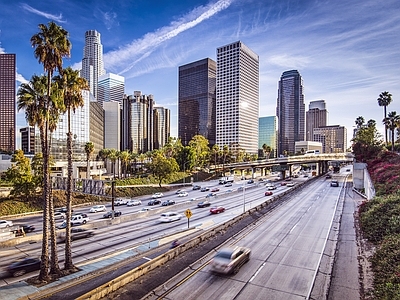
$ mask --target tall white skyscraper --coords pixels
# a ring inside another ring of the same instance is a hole
[[[122,101],[125,93],[124,86],[124,77],[112,73],[109,73],[99,76],[98,81],[98,93],[97,100],[102,106],[104,102],[115,101],[119,102],[122,107]]]
[[[217,48],[216,113],[216,144],[221,148],[226,145],[232,150],[244,149],[249,154],[258,154],[259,90],[259,56],[240,41],[231,44]]]
[[[98,92],[97,88],[98,86],[98,78],[105,73],[103,61],[103,48],[100,37],[100,33],[95,30],[90,30],[85,32],[85,44],[83,53],[82,66],[81,76],[87,80],[89,85],[90,91],[97,100]]]

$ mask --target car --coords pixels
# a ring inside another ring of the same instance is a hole
[[[350,169],[346,169],[346,172],[350,172],[351,170]]]
[[[210,213],[213,214],[218,214],[225,211],[225,208],[221,206],[217,206],[219,207],[214,207],[210,208]]]
[[[112,218],[112,214],[113,212],[111,211],[109,211],[103,215],[103,218]],[[118,217],[122,215],[122,212],[120,211],[114,211],[114,217]]]
[[[210,193],[208,194],[207,194],[206,198],[214,197],[218,195],[215,193]]]
[[[143,208],[138,212],[147,212],[152,210],[152,208],[149,208],[145,207]]]
[[[332,177],[332,175],[328,174],[327,174],[325,178],[327,179],[331,179]]]
[[[211,192],[216,192],[220,191],[220,189],[216,187],[216,188],[211,189]]]
[[[76,213],[72,215],[72,217],[77,216],[82,216],[84,218],[88,218],[88,215],[85,213]]]
[[[23,225],[22,228],[25,233],[27,233],[31,232],[35,230],[35,226],[33,225]]]
[[[268,186],[267,187],[268,190],[274,190],[278,188],[274,185],[270,185]]]
[[[210,206],[212,204],[207,200],[200,202],[196,205],[200,208],[202,208]]]
[[[6,228],[11,227],[13,226],[13,222],[11,221],[4,220],[0,220],[0,228]]]
[[[200,191],[203,192],[209,191],[209,187],[202,187]]]
[[[179,220],[182,218],[182,215],[177,212],[166,212],[161,214],[159,219],[158,220],[158,221],[163,223],[166,222],[171,222]]]
[[[284,180],[286,181],[291,181],[293,179],[289,177]]]
[[[251,179],[246,182],[249,184],[251,184],[255,182],[253,181],[255,180]]]
[[[220,249],[211,261],[210,263],[211,271],[213,272],[225,274],[236,274],[239,270],[245,263],[249,261],[251,252],[249,248],[237,246],[232,247],[228,247]]]
[[[179,193],[178,196],[179,197],[183,197],[188,196],[188,193],[184,191],[183,191]]]
[[[82,228],[71,228],[71,240],[76,240],[78,239],[91,237],[95,234],[93,230],[86,229]],[[65,232],[63,232],[57,237],[59,242],[65,242],[66,239]]]
[[[16,261],[12,262],[7,268],[7,272],[12,276],[16,277],[24,275],[26,273],[39,270],[40,268],[41,261],[36,258],[26,257]]]
[[[127,206],[134,206],[141,205],[142,203],[141,201],[136,199],[136,200],[134,199],[132,199],[127,202]]]
[[[282,186],[286,186],[288,184],[285,182],[281,182],[280,185]]]
[[[332,180],[330,184],[332,188],[333,187],[339,187],[339,183],[338,180]]]
[[[186,191],[182,189],[178,189],[175,193],[175,194],[179,194],[183,192],[184,192]]]
[[[90,213],[105,212],[106,210],[106,209],[105,205],[97,205],[93,206],[90,210]]]
[[[294,178],[299,178],[299,175],[298,174],[294,174],[293,177]]]
[[[232,183],[230,182],[228,183],[227,183],[223,186],[227,187],[231,187],[232,185]]]
[[[162,194],[164,193],[158,192],[152,195],[152,197],[153,199],[160,198],[164,195]]]
[[[193,185],[192,189],[195,190],[199,190],[202,188],[198,185]]]
[[[173,200],[167,200],[163,202],[162,205],[163,206],[167,206],[176,204],[175,203],[175,201]]]
[[[292,187],[296,184],[294,182],[290,182],[285,185],[288,187]]]
[[[71,225],[74,226],[78,225],[82,225],[86,224],[89,220],[89,217],[79,214],[80,215],[73,215],[71,218]]]
[[[266,191],[265,194],[265,196],[269,196],[273,195],[273,192],[269,191]]]
[[[161,200],[155,199],[154,199],[148,202],[148,204],[149,206],[153,206],[159,204],[161,204]]]
[[[114,201],[114,205],[118,206],[121,205],[125,205],[127,204],[129,200],[125,198],[118,198]]]
[[[265,180],[263,178],[259,178],[258,180],[259,182],[263,182]]]
[[[58,211],[54,212],[54,217],[56,220],[60,219],[64,219],[66,218],[66,214],[63,212],[56,212]]]

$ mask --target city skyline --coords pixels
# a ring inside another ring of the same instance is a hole
[[[383,134],[383,108],[379,107],[376,100],[381,92],[387,90],[393,95],[393,102],[386,110],[400,112],[400,88],[397,77],[400,54],[400,3],[391,0],[380,3],[373,1],[354,1],[347,3],[305,1],[301,3],[287,0],[284,4],[274,1],[248,0],[194,1],[187,3],[168,3],[162,6],[150,1],[138,1],[134,4],[99,1],[87,4],[76,1],[65,2],[57,1],[39,1],[35,4],[19,3],[0,3],[0,53],[16,53],[18,85],[30,79],[32,75],[43,73],[43,68],[34,57],[29,37],[38,32],[38,24],[53,20],[69,32],[72,45],[71,58],[64,60],[64,67],[81,68],[86,31],[95,30],[100,33],[104,54],[104,68],[108,71],[125,77],[125,93],[129,95],[139,89],[145,94],[153,94],[159,105],[171,109],[171,136],[177,136],[178,76],[178,67],[207,57],[216,60],[216,48],[240,40],[260,56],[260,102],[259,117],[275,115],[279,77],[285,71],[295,69],[301,73],[304,81],[305,104],[324,98],[329,108],[329,125],[344,125],[351,134],[357,116],[362,116],[367,120],[374,119]],[[17,132],[27,124],[21,111],[17,116]]]

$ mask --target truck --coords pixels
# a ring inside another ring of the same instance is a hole
[[[234,181],[234,177],[232,176],[226,176],[219,179],[219,184],[233,183]]]

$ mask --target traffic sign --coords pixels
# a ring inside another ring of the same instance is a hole
[[[185,212],[186,217],[189,219],[192,215],[192,213],[190,209],[187,209]]]

